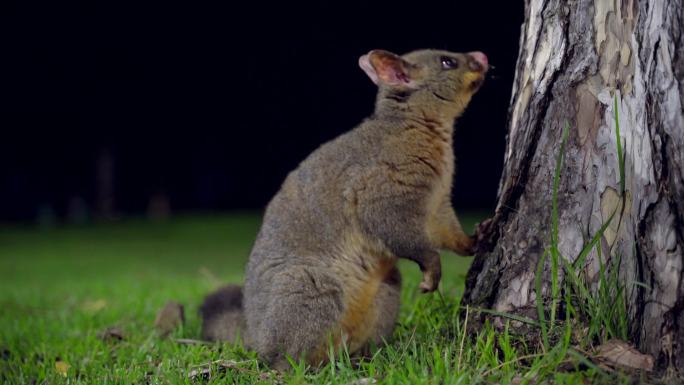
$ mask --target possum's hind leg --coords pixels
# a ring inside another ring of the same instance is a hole
[[[285,370],[290,367],[287,356],[296,361],[304,357],[309,364],[316,365],[324,361],[327,356],[327,348],[329,340],[334,337],[334,332],[343,311],[343,292],[338,281],[319,269],[309,266],[297,266],[283,271],[273,278],[269,285],[272,295],[271,300],[263,314],[248,315],[261,318],[258,330],[250,330],[253,346],[260,356],[274,369]]]
[[[378,313],[377,320],[373,334],[371,338],[371,342],[377,345],[384,344],[385,341],[389,340],[395,328],[400,306],[401,278],[399,270],[395,267],[389,273],[379,287],[374,303]]]
[[[400,307],[401,277],[399,270],[395,266],[385,278],[378,288],[377,294],[374,300],[373,305],[377,313],[376,322],[368,342],[357,354],[361,356],[370,357],[372,352],[371,348],[381,346],[389,341],[395,329]]]

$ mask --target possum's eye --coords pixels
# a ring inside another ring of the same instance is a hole
[[[458,61],[454,59],[447,56],[443,56],[440,58],[441,64],[443,69],[453,69],[458,68],[459,63],[458,62]]]

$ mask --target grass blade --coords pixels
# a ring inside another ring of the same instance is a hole
[[[542,291],[542,283],[543,269],[546,257],[547,251],[544,251],[542,254],[538,263],[535,279],[536,305],[537,309],[539,325],[540,325],[542,334],[542,338],[545,349],[548,351],[549,347],[547,326],[545,318],[544,309],[544,303]]]
[[[614,97],[614,105],[615,131],[617,148],[618,164],[620,180],[620,188],[621,196],[624,197],[625,189],[625,159],[622,147],[620,132],[619,117],[617,92]]]
[[[569,129],[569,123],[566,121],[562,134],[560,149],[557,158],[554,175],[552,197],[552,226],[551,249],[551,264],[552,300],[551,305],[550,320],[553,325],[556,319],[556,310],[559,299],[558,266],[558,262],[561,257],[558,246],[559,232],[558,194],[560,183],[560,177],[564,159],[565,147],[567,141]]]

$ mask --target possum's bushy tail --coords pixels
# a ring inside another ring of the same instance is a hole
[[[200,308],[200,312],[202,319],[202,338],[206,340],[215,341],[227,341],[233,343],[240,339],[245,342],[245,322],[242,303],[243,296],[241,287],[236,285],[229,285],[220,288],[207,296]]]

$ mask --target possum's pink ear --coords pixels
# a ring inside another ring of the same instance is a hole
[[[416,74],[416,67],[395,54],[384,50],[371,50],[368,54],[364,55],[359,58],[359,65],[376,85],[384,85],[413,87],[415,82],[411,75]]]

